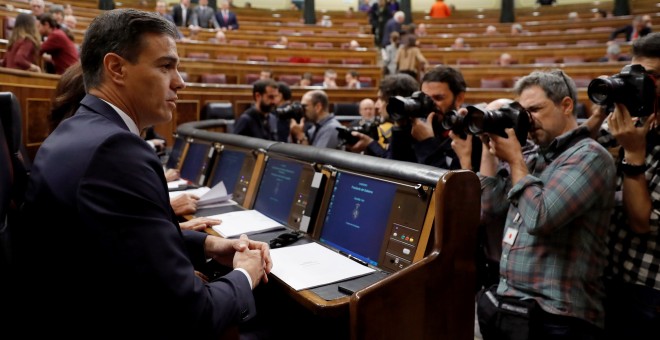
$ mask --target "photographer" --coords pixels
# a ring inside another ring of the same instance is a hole
[[[422,79],[421,91],[432,99],[438,112],[430,112],[425,120],[417,118],[412,120],[412,137],[417,141],[413,146],[417,160],[420,163],[447,169],[461,169],[460,161],[452,149],[448,131],[439,124],[448,112],[459,109],[464,102],[466,83],[460,71],[446,66],[438,66],[426,73]],[[477,171],[479,168],[481,148],[481,143],[477,140],[473,141],[473,150],[470,169]]]
[[[336,128],[342,124],[336,119],[334,115],[329,113],[329,101],[326,93],[321,90],[313,90],[305,93],[301,100],[301,104],[304,110],[304,116],[299,123],[292,119],[290,121],[290,128],[291,140],[299,144],[310,145],[318,147],[335,148],[339,147],[338,133]],[[313,124],[309,129],[305,129],[305,120]]]
[[[276,101],[276,105],[278,109],[286,108],[287,106],[291,104],[292,93],[290,88],[288,84],[279,80],[278,85],[279,96]],[[277,118],[277,140],[283,142],[287,142],[290,132],[289,128],[290,119],[281,119]]]
[[[374,137],[355,131],[350,134],[360,139],[353,145],[347,146],[347,150],[358,153],[363,152],[366,154],[381,157],[415,162],[414,154],[412,150],[412,141],[409,125],[407,129],[399,126],[393,126],[387,111],[387,107],[391,97],[400,96],[406,97],[411,95],[419,89],[419,83],[409,75],[405,74],[395,74],[384,77],[379,86],[375,107],[378,111],[382,121],[379,127],[379,140],[375,140]],[[402,148],[398,148],[402,151],[393,152],[392,144],[395,139],[399,140],[398,144],[409,147],[406,153]],[[392,138],[387,138],[388,134]]]
[[[277,140],[277,117],[271,114],[274,109],[279,96],[278,84],[273,80],[268,79],[256,81],[253,85],[253,96],[255,104],[242,113],[235,123],[233,132],[240,135],[270,140]]]
[[[660,137],[656,120],[659,89],[658,84],[660,69],[660,33],[652,33],[635,41],[632,46],[632,67],[644,67],[643,78],[633,74],[625,78],[620,74],[609,79],[627,79],[623,83],[625,88],[650,88],[647,90],[632,90],[645,95],[627,104],[616,101],[611,113],[603,107],[596,105],[592,106],[592,114],[586,124],[596,134],[600,133],[599,142],[607,147],[620,146],[617,162],[616,194],[617,199],[609,231],[609,250],[608,265],[605,276],[607,292],[605,326],[607,337],[613,339],[629,338],[634,339],[657,333],[660,316],[660,236],[659,227],[660,209],[660,179],[658,167],[660,163]],[[635,106],[648,101],[647,111],[636,110]],[[607,116],[607,124],[601,125]],[[617,93],[624,92],[617,88]],[[639,83],[646,78],[647,82]]]
[[[502,241],[499,284],[483,290],[478,294],[477,311],[480,328],[484,339],[546,339],[550,338],[597,339],[601,337],[604,324],[604,288],[602,277],[606,262],[606,231],[614,201],[614,181],[615,165],[608,151],[589,137],[587,128],[578,128],[574,107],[578,95],[574,82],[560,70],[535,71],[519,80],[514,87],[520,105],[531,115],[533,126],[529,134],[539,148],[537,153],[526,156],[513,128],[505,129],[506,137],[493,133],[487,133],[490,159],[484,159],[484,172],[479,174],[482,187],[482,215],[506,216],[505,231]],[[496,159],[509,165],[509,173],[495,172]]]

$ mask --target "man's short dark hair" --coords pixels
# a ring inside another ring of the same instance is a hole
[[[399,73],[384,77],[380,83],[379,88],[381,94],[381,98],[388,102],[389,97],[398,96],[402,96],[407,97],[411,95],[416,91],[420,89],[419,83],[411,76],[407,74]]]
[[[48,24],[51,28],[56,29],[60,28],[60,26],[57,22],[53,17],[51,13],[44,13],[39,16],[38,19],[40,23],[40,24],[45,25],[43,24]]]
[[[99,86],[103,79],[103,60],[106,54],[115,53],[133,64],[137,63],[144,42],[143,36],[149,33],[167,35],[177,40],[177,33],[174,24],[156,13],[141,11],[133,9],[120,9],[103,12],[93,20],[86,31],[81,49],[80,57],[83,70],[83,76],[86,90]]]
[[[277,89],[279,88],[277,82],[271,79],[265,79],[261,80],[257,80],[257,81],[253,83],[253,99],[256,99],[256,95],[257,93],[262,94],[266,93],[266,89],[269,87]]]
[[[323,111],[328,111],[329,107],[329,100],[327,95],[324,91],[320,90],[314,90],[310,92],[311,103],[314,107],[319,102],[322,106]]]
[[[278,89],[279,91],[282,96],[283,100],[287,101],[291,99],[292,97],[292,93],[290,88],[288,84],[280,81],[279,83],[278,81]]]
[[[660,32],[655,32],[642,37],[634,41],[632,45],[632,53],[633,57],[656,58],[660,58]]]
[[[448,87],[455,97],[461,93],[466,92],[467,86],[463,76],[461,72],[451,67],[445,66],[437,66],[425,73],[422,79],[422,83],[433,82],[439,82],[448,84]]]

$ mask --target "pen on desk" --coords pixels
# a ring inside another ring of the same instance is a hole
[[[352,255],[342,251],[339,251],[339,253],[343,255],[356,262],[365,266],[368,266],[367,262],[364,261]]]

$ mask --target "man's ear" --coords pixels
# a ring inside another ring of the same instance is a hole
[[[465,96],[465,92],[461,92],[456,96],[455,100],[455,104],[456,108],[455,109],[462,107],[463,101],[464,103]]]
[[[561,103],[561,106],[565,115],[572,116],[573,114],[574,108],[574,104],[573,100],[570,97],[566,96],[568,97],[564,97]]]
[[[120,56],[114,53],[109,53],[104,56],[103,64],[105,71],[105,77],[114,82],[118,84],[123,84],[125,76],[126,70],[125,66],[126,60]]]

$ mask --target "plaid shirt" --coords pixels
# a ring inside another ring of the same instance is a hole
[[[648,166],[645,176],[648,184],[648,188],[652,202],[652,208],[649,220],[651,232],[644,234],[637,234],[629,229],[626,214],[621,202],[623,177],[622,173],[618,172],[616,181],[617,199],[615,209],[612,216],[608,239],[608,248],[610,252],[608,259],[608,266],[606,272],[606,277],[620,279],[628,283],[641,285],[660,290],[660,234],[659,229],[660,207],[660,133],[657,129],[647,133],[647,154],[645,162]],[[616,141],[609,132],[606,123],[601,130],[601,135],[598,140],[603,145],[607,147],[617,146]],[[623,157],[622,149],[618,160]]]
[[[614,189],[615,167],[613,159],[607,150],[589,137],[586,128],[578,128],[555,139],[547,149],[527,156],[526,161],[530,173],[513,186],[510,179],[501,176],[491,177],[480,176],[482,185],[482,208],[486,214],[507,214],[500,267],[500,281],[497,292],[501,295],[518,297],[522,299],[534,298],[545,311],[554,314],[576,317],[590,322],[600,327],[604,326],[604,288],[602,277],[606,263],[606,239],[607,227],[614,203]]]

